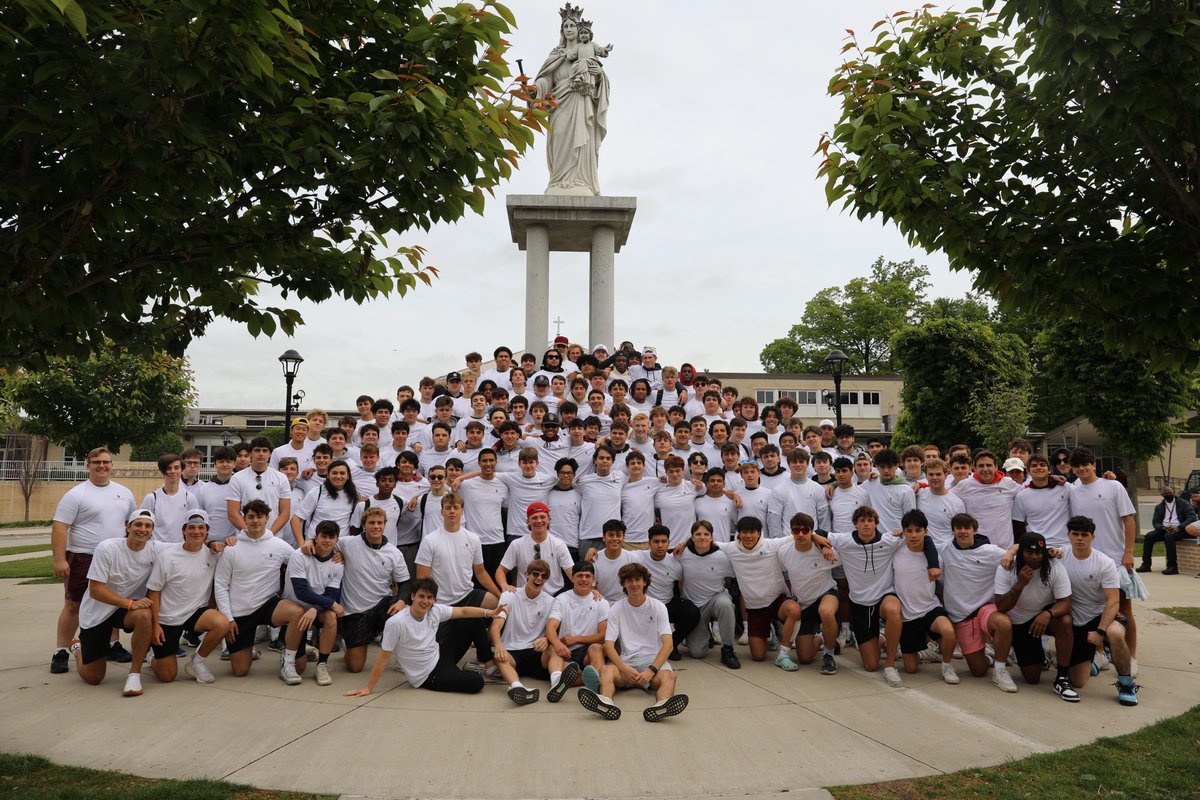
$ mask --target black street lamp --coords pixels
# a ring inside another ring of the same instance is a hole
[[[291,419],[294,408],[293,401],[293,384],[300,365],[304,360],[296,350],[290,349],[279,357],[286,383],[285,412],[285,418],[284,433],[285,437],[290,436]]]
[[[835,391],[835,404],[836,422],[839,427],[842,423],[842,405],[841,382],[845,364],[848,358],[841,350],[834,349],[825,357],[825,362],[829,367],[830,373],[834,379]]]
[[[224,446],[227,448],[232,440],[232,433],[227,430],[221,432],[220,437]]]

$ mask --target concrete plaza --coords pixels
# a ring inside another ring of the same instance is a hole
[[[0,580],[0,597],[7,609],[5,647],[0,653],[0,703],[5,710],[0,749],[35,753],[65,763],[159,777],[210,777],[266,787],[384,798],[564,798],[705,797],[828,796],[818,787],[914,777],[986,765],[1131,731],[1189,708],[1200,695],[1200,631],[1151,609],[1200,602],[1200,580],[1187,576],[1165,577],[1157,573],[1145,576],[1153,598],[1139,607],[1141,705],[1129,709],[1117,705],[1111,669],[1088,684],[1078,705],[1054,697],[1047,681],[1005,696],[987,679],[972,679],[958,660],[962,685],[944,685],[934,665],[926,665],[896,690],[860,668],[856,650],[844,651],[837,676],[820,676],[813,665],[789,675],[767,663],[753,664],[742,647],[743,669],[728,671],[715,658],[677,662],[681,688],[692,700],[684,715],[653,726],[640,718],[648,698],[628,691],[617,696],[626,716],[612,723],[583,711],[571,691],[561,703],[513,707],[501,686],[487,686],[481,696],[446,696],[409,688],[402,674],[388,669],[375,694],[363,699],[344,698],[341,692],[365,684],[365,675],[348,675],[334,655],[334,686],[319,688],[308,674],[303,685],[289,688],[278,680],[276,655],[266,650],[248,678],[236,679],[214,658],[215,685],[161,685],[144,669],[145,696],[125,700],[120,694],[126,669],[114,663],[101,687],[88,687],[73,674],[51,675],[47,670],[62,587]]]

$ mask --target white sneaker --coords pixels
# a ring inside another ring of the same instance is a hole
[[[942,654],[938,643],[931,641],[924,650],[920,651],[919,656],[919,663],[927,664],[934,663],[938,663],[942,661]]]
[[[201,656],[197,653],[192,656],[185,665],[185,672],[193,677],[198,683],[205,684],[211,684],[215,682],[215,678],[207,664],[205,658]]]
[[[315,672],[315,677],[316,683],[320,686],[328,686],[332,684],[333,680],[330,671],[328,663],[318,663]]]
[[[848,628],[844,628],[839,630],[836,641],[842,648],[848,647],[852,638],[852,634]]]
[[[261,650],[257,647],[252,647],[251,650],[252,657],[252,661],[258,661],[261,657]]]
[[[742,633],[737,639],[737,644],[744,646],[748,646],[748,632],[744,629]]]
[[[297,685],[303,681],[297,672],[293,662],[284,662],[280,668],[279,675],[280,679],[288,685]]]
[[[1103,649],[1097,649],[1092,660],[1098,672],[1109,669],[1110,661]]]
[[[960,679],[952,664],[943,662],[941,666],[941,671],[942,677],[945,683],[953,685],[956,685],[960,683]]]
[[[883,673],[886,683],[893,688],[901,688],[903,684],[901,677],[898,671],[895,667],[884,667]]]
[[[123,696],[128,697],[141,696],[143,692],[140,674],[136,673],[130,673],[124,685]]]
[[[317,663],[320,654],[317,648],[311,645],[307,645],[305,649],[305,656],[310,662]]]
[[[256,644],[269,641],[271,637],[271,627],[265,625],[261,625],[256,627],[254,642]]]
[[[1018,689],[1010,674],[1006,669],[1002,670],[993,669],[992,681],[1002,692],[1009,693],[1016,693]]]
[[[227,646],[227,641],[222,640],[219,659],[222,661],[230,661],[230,655]]]

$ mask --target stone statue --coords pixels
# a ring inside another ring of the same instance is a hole
[[[550,177],[546,195],[599,196],[600,192],[597,170],[598,152],[606,131],[606,119],[609,102],[609,81],[600,59],[608,56],[613,45],[600,46],[593,43],[592,21],[582,19],[582,8],[567,3],[561,10],[560,43],[550,53],[535,79],[536,96],[553,98],[557,106],[550,111],[547,157]]]

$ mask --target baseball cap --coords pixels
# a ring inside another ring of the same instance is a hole
[[[447,374],[446,378],[447,382],[457,381],[461,381],[461,374],[456,371],[452,371]]]
[[[595,574],[595,570],[593,565],[586,561],[582,561],[573,566],[573,573],[575,574],[584,573]]]
[[[829,419],[824,419],[819,422],[818,427],[829,427],[831,428],[836,427],[833,421]]]
[[[296,417],[291,423],[291,427],[296,427],[302,425],[308,428],[309,424],[306,417]]]
[[[527,507],[527,517],[531,516],[537,513],[544,513],[549,514],[550,512],[548,505],[542,502],[534,502]]]
[[[549,378],[543,374],[535,377],[534,382],[534,386],[548,386],[550,383]]]
[[[1015,469],[1025,470],[1025,463],[1018,457],[1011,457],[1004,462],[1003,467],[1003,471],[1006,472]]]
[[[603,344],[596,344],[592,349],[592,353],[600,351],[607,353],[609,350],[607,346]]]
[[[1019,539],[1019,549],[1023,551],[1034,552],[1045,552],[1047,548],[1045,539],[1042,534],[1035,532],[1027,532]]]
[[[202,509],[197,508],[188,510],[184,518],[183,527],[185,527],[189,524],[202,523],[207,526],[211,527],[209,515]]]
[[[561,420],[558,414],[553,412],[548,412],[543,416],[542,423],[543,427],[547,425],[561,426]]]
[[[569,344],[569,339],[565,336],[559,335],[554,338],[553,343],[554,345],[563,344]]]
[[[139,519],[146,519],[153,523],[155,522],[155,518],[152,512],[148,509],[143,509],[139,508],[131,512],[127,517],[126,523],[128,524]]]
[[[642,350],[642,355],[648,355],[652,354],[656,355],[657,353],[656,348],[651,346],[645,346]]]

